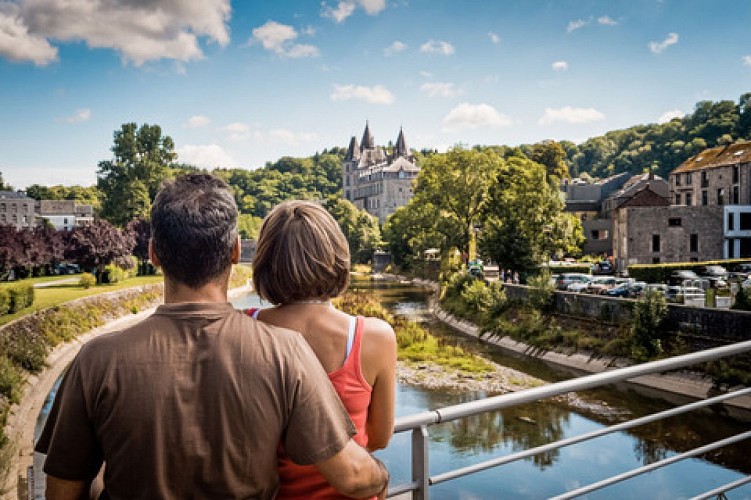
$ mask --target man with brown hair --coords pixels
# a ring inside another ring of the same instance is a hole
[[[336,490],[353,497],[373,496],[384,490],[389,478],[384,466],[353,441],[354,428],[315,355],[297,332],[262,324],[234,309],[226,300],[231,264],[238,262],[237,208],[225,182],[206,174],[187,174],[165,185],[156,198],[151,212],[152,234],[150,253],[152,261],[163,268],[165,279],[165,301],[150,318],[121,332],[104,335],[86,344],[68,370],[36,450],[47,454],[44,470],[48,474],[47,497],[52,499],[81,498],[105,461],[104,485],[109,498],[272,498],[278,488],[276,449],[281,442],[294,461],[303,464],[315,464]]]

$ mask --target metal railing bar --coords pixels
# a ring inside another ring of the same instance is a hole
[[[530,389],[460,404],[436,410],[441,422],[457,419],[466,416],[537,401],[546,398],[570,392],[575,392],[629,379],[648,374],[672,370],[712,360],[745,352],[751,350],[751,340],[738,343],[679,356],[599,373]]]
[[[580,496],[641,474],[643,474],[676,462],[699,455],[747,439],[751,438],[751,431],[747,431],[683,453],[650,464],[618,475],[612,476],[604,480],[570,491],[558,496],[552,498],[554,500],[562,500]]]
[[[542,453],[550,451],[619,431],[635,427],[698,409],[740,396],[751,394],[751,387],[733,392],[694,402],[678,407],[624,422],[583,434],[536,447],[512,454],[436,475],[430,478],[431,484],[437,484],[466,475],[478,472]]]
[[[537,401],[569,392],[575,392],[626,380],[653,373],[673,370],[745,352],[751,350],[751,340],[670,358],[617,369],[524,390],[460,404],[428,412],[397,418],[395,422],[395,433],[403,432],[420,426],[449,421],[471,415]]]
[[[418,490],[419,485],[417,481],[414,481],[410,483],[401,484],[392,488],[392,487],[388,488],[387,497],[388,498],[405,493],[412,491]]]
[[[734,481],[694,497],[689,500],[705,500],[709,498],[714,497],[721,494],[739,487],[751,482],[751,476],[747,476]]]

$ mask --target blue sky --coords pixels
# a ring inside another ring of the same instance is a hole
[[[94,184],[97,162],[111,157],[112,135],[125,122],[157,124],[175,141],[180,160],[202,166],[257,168],[284,155],[307,156],[330,146],[346,146],[352,134],[360,137],[367,119],[379,145],[395,140],[401,126],[411,147],[445,149],[455,144],[522,144],[548,139],[582,141],[610,130],[659,121],[691,112],[697,100],[736,99],[751,88],[751,2],[744,0],[334,0],[316,1],[204,0],[197,2],[166,0],[13,0],[0,2],[0,173],[18,189],[31,184]]]

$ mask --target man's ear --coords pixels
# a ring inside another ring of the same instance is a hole
[[[153,241],[151,238],[149,241],[148,248],[148,252],[149,258],[152,263],[155,267],[161,267],[161,264],[153,248]]]
[[[238,264],[240,259],[241,249],[241,243],[240,236],[238,236],[233,247],[232,254],[232,264]]]

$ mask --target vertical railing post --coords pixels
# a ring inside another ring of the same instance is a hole
[[[426,424],[417,428],[413,429],[412,434],[412,481],[417,483],[418,485],[412,496],[413,500],[429,500],[429,475],[428,432]]]

